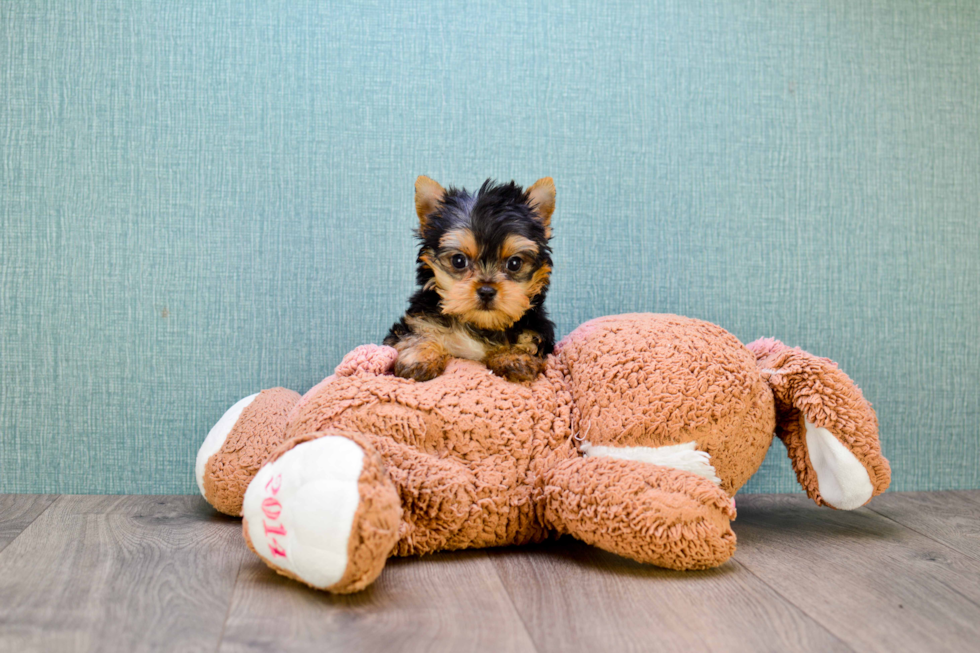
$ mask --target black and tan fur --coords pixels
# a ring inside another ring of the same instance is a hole
[[[415,204],[419,220],[417,235],[421,243],[417,261],[418,289],[410,299],[409,310],[393,327],[383,342],[399,350],[395,374],[425,382],[441,374],[451,356],[484,362],[491,371],[514,382],[530,381],[542,371],[545,358],[554,348],[554,328],[543,307],[552,269],[551,252],[548,244],[551,234],[550,220],[555,206],[555,189],[552,178],[543,178],[525,190],[513,182],[498,185],[488,179],[476,194],[451,187],[447,190],[428,177],[420,176],[416,182]]]

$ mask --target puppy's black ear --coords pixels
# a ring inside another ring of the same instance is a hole
[[[426,226],[427,218],[438,206],[442,202],[445,195],[445,191],[442,186],[427,176],[422,175],[417,178],[415,185],[415,203],[416,209],[420,223],[420,230],[424,230]]]
[[[550,239],[552,232],[550,225],[551,217],[555,207],[556,189],[552,178],[550,176],[540,179],[527,189],[526,193],[529,203],[535,210],[540,221],[543,225],[545,229],[546,237]]]

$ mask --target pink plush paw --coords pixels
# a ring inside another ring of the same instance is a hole
[[[395,362],[399,354],[393,347],[369,344],[359,346],[345,356],[334,372],[336,376],[341,377],[352,376],[358,373],[377,375],[391,374]]]

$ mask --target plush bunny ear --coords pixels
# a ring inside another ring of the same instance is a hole
[[[777,410],[777,434],[784,443],[801,486],[816,503],[846,510],[858,508],[887,488],[890,482],[890,465],[881,453],[876,414],[858,387],[830,359],[820,358],[797,348],[793,350],[777,340],[765,339],[747,345],[755,355],[760,371],[772,389]]]
[[[420,229],[425,229],[428,217],[438,206],[443,200],[445,195],[445,191],[441,185],[427,176],[422,175],[417,178],[415,185],[415,204],[417,213],[420,223]]]
[[[552,177],[546,177],[540,179],[526,190],[529,203],[534,207],[539,218],[545,229],[546,237],[550,238],[552,233],[550,226],[551,217],[555,207],[556,190]]]

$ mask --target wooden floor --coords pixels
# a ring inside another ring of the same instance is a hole
[[[673,572],[639,565],[567,539],[541,546],[464,552],[390,561],[379,581],[365,592],[343,598],[317,592],[273,574],[244,547],[238,521],[218,516],[198,497],[0,495],[0,651],[436,651],[797,651],[901,651],[980,650],[980,491],[883,495],[858,512],[840,512],[817,507],[801,496],[739,496],[735,529],[740,543],[733,561],[708,572]]]

